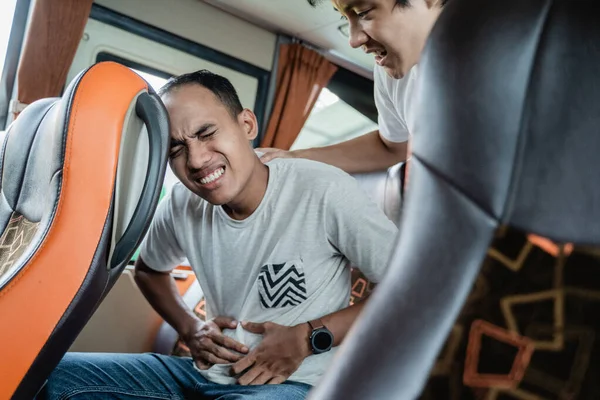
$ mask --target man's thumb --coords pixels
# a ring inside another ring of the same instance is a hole
[[[275,158],[275,154],[277,153],[271,152],[267,153],[264,153],[260,158],[260,160],[264,163],[266,163],[270,161]]]
[[[264,334],[265,330],[265,328],[264,323],[246,322],[242,322],[242,327],[246,330],[253,333],[260,334]]]
[[[235,319],[228,317],[218,316],[220,317],[217,317],[212,320],[218,327],[222,329],[226,328],[235,329],[238,323]]]

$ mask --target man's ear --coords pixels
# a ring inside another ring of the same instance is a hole
[[[243,128],[247,138],[249,141],[253,140],[257,137],[258,133],[258,124],[257,119],[254,113],[249,109],[244,109],[238,116],[238,121]]]

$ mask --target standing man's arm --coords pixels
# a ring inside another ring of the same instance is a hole
[[[372,172],[386,169],[407,159],[407,142],[396,143],[383,138],[379,131],[374,131],[351,140],[324,147],[290,151],[271,148],[256,149],[264,153],[261,158],[263,162],[267,162],[274,158],[304,158],[322,162],[335,166],[351,174],[356,173]]]
[[[388,77],[383,69],[376,67],[374,71],[374,99],[378,114],[378,121],[379,129],[348,141],[325,147],[288,151],[270,148],[257,150],[264,152],[262,159],[264,163],[274,158],[304,158],[322,162],[335,166],[350,174],[371,172],[384,170],[407,159],[408,153],[409,128],[403,113],[403,104],[396,103],[409,100],[411,91],[405,93],[400,100],[394,99],[390,92],[395,81]]]

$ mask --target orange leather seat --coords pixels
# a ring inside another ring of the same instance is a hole
[[[164,177],[168,147],[168,117],[162,102],[143,79],[127,68],[115,63],[99,63],[79,75],[66,89],[62,98],[43,99],[29,105],[9,128],[5,135],[0,156],[0,383],[0,398],[33,398],[107,293],[127,263],[146,231],[156,208]]]

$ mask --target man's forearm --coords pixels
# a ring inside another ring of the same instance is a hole
[[[136,263],[135,276],[136,283],[147,300],[156,312],[182,336],[184,336],[196,325],[201,321],[184,302],[178,290],[174,280],[169,273],[164,273],[151,270],[140,258]]]
[[[348,332],[362,310],[368,299],[365,299],[360,302],[348,307],[320,318],[323,324],[332,332],[334,339],[333,346],[337,346],[341,344],[345,338]],[[309,331],[310,327],[308,327]]]
[[[373,131],[354,139],[330,146],[292,151],[297,157],[309,159],[326,163],[337,167],[349,173],[361,173],[378,171],[383,170],[405,160],[407,155],[406,146],[401,143],[398,149],[390,149],[382,140],[378,131]]]

